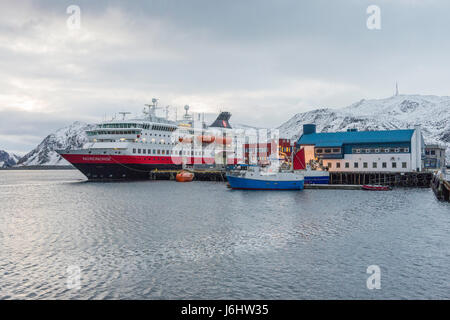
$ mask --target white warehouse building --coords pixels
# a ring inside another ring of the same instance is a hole
[[[422,171],[422,157],[424,150],[424,142],[419,125],[413,129],[401,130],[371,131],[358,131],[355,129],[351,129],[345,132],[323,133],[317,133],[315,124],[305,124],[303,130],[303,134],[297,142],[297,148],[304,148],[306,164],[312,161],[321,163],[325,167],[331,172],[415,172]]]

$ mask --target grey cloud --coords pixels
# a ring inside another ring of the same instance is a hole
[[[373,1],[359,0],[340,1],[324,0],[311,1],[285,0],[275,2],[267,0],[229,1],[196,0],[184,1],[161,0],[147,1],[77,1],[82,13],[82,28],[79,33],[70,33],[66,27],[66,9],[73,1],[35,1],[0,4],[0,106],[2,123],[6,114],[16,126],[5,125],[1,132],[3,137],[22,134],[28,142],[33,135],[38,140],[51,131],[75,120],[98,121],[105,113],[110,114],[126,109],[139,113],[143,104],[154,96],[161,98],[161,103],[179,107],[190,103],[196,111],[213,113],[225,109],[233,112],[233,121],[258,126],[276,126],[296,113],[323,106],[344,106],[363,98],[385,97],[392,94],[395,82],[399,80],[401,92],[449,95],[447,84],[450,80],[447,54],[450,44],[447,35],[450,25],[446,15],[450,6],[449,1],[398,1],[378,0],[382,15],[382,30],[372,32],[366,28],[366,8]],[[27,122],[28,126],[20,124],[21,116]]]

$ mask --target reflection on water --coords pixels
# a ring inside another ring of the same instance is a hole
[[[273,192],[228,190],[223,183],[209,182],[178,183],[170,181],[99,183],[86,182],[78,171],[0,171],[0,299],[10,298],[145,299],[196,299],[237,298],[257,299],[346,298],[450,298],[449,281],[450,247],[450,204],[436,201],[430,189],[397,189],[391,192],[316,190]],[[366,286],[366,267],[373,264],[381,266],[382,290],[368,290]],[[79,266],[81,289],[67,289],[68,266]]]

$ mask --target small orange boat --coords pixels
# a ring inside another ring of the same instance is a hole
[[[194,174],[190,172],[183,170],[181,170],[176,176],[176,181],[179,182],[191,182],[193,180],[194,176]]]
[[[201,143],[211,143],[215,141],[215,136],[207,135],[199,135],[201,136],[197,136],[197,140]]]
[[[215,137],[215,140],[216,144],[220,144],[225,145],[231,144],[232,140],[231,137],[224,137],[219,136]]]

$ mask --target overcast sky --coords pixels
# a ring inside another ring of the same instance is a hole
[[[193,111],[215,113],[224,110],[231,111],[233,122],[269,127],[277,126],[297,113],[321,107],[343,107],[364,98],[383,98],[392,95],[397,80],[402,93],[450,95],[450,18],[450,0],[328,0],[300,1],[233,0],[75,1],[0,1],[0,149],[21,153],[29,151],[49,133],[74,121],[99,122],[105,114],[110,115],[123,110],[137,113],[154,97],[160,98],[160,104],[178,108],[180,115],[184,104],[190,104]],[[366,8],[372,4],[378,5],[381,10],[381,30],[368,30]],[[81,10],[80,29],[72,29],[67,26],[68,5],[78,5]]]

